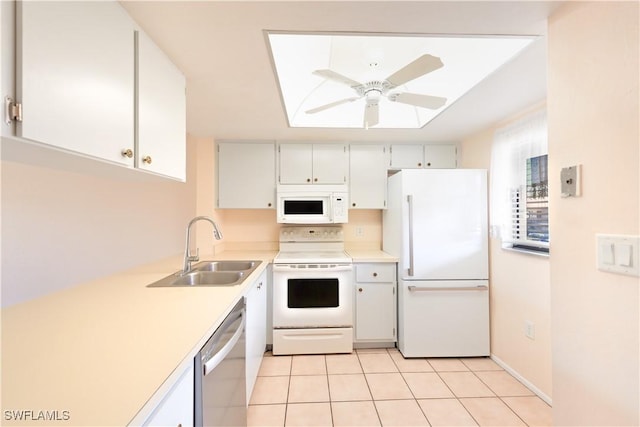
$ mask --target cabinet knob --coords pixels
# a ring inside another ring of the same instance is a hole
[[[420,167],[422,167],[422,163],[419,162],[417,166]]]
[[[318,178],[314,178],[314,182],[317,182],[318,180]]]
[[[130,149],[123,149],[121,152],[121,154],[123,157],[132,158],[133,156],[133,151]]]
[[[431,165],[430,161],[428,164],[427,162],[427,166],[430,167]]]
[[[150,165],[152,163],[152,159],[151,156],[145,156],[145,158],[144,156],[142,160],[143,162],[144,163]]]
[[[356,205],[355,201],[353,204],[352,202],[352,206],[355,207]]]
[[[310,182],[311,181],[310,178],[306,178],[308,179],[305,181]]]
[[[378,276],[377,272],[374,272],[373,275],[373,277],[377,277]]]
[[[272,204],[270,201],[268,204],[268,207],[271,207],[272,205]]]
[[[363,288],[358,288],[358,292],[361,292],[359,293],[363,292]]]

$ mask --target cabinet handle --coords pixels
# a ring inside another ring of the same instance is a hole
[[[359,293],[363,292],[363,288],[358,288],[358,292],[361,292]]]
[[[352,202],[352,206],[355,207],[356,205],[355,201],[353,204]]]
[[[430,161],[428,164],[427,162],[427,166],[430,167],[431,165]]]
[[[151,156],[145,156],[145,158],[144,156],[142,160],[143,162],[144,163],[150,165],[152,163],[152,159]]]
[[[310,178],[306,178],[308,179],[305,181],[310,182],[311,181]]]
[[[121,154],[123,157],[132,158],[133,156],[133,151],[130,149],[123,149],[121,152]]]
[[[317,182],[318,180],[318,178],[314,178],[314,182]]]
[[[271,207],[272,205],[272,204],[270,201],[268,204],[268,207]]]
[[[422,163],[419,162],[418,165],[418,167],[422,167]]]
[[[377,272],[374,272],[373,275],[373,277],[377,277],[378,276]]]

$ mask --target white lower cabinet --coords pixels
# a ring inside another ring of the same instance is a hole
[[[156,408],[148,419],[144,422],[143,426],[174,426],[189,427],[194,425],[194,367],[192,363],[185,371]]]
[[[266,269],[255,282],[247,294],[246,301],[246,382],[247,404],[250,400],[251,395],[258,373],[266,347],[267,331],[267,278],[269,277]]]
[[[355,342],[396,342],[396,328],[396,263],[355,263]]]

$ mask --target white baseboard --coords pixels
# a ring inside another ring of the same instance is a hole
[[[493,354],[489,357],[497,364],[523,384],[549,405],[552,406],[552,401],[551,397],[546,394],[529,381],[516,371],[503,361]]]

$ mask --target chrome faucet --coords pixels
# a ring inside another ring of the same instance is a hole
[[[202,220],[210,222],[213,225],[214,229],[213,235],[216,240],[220,240],[223,237],[217,225],[210,217],[204,216],[197,216],[190,221],[187,227],[186,236],[186,243],[184,260],[183,269],[183,274],[188,273],[191,269],[191,262],[195,262],[199,261],[199,248],[196,247],[196,254],[194,255],[190,254],[190,231],[193,224],[198,221]]]

